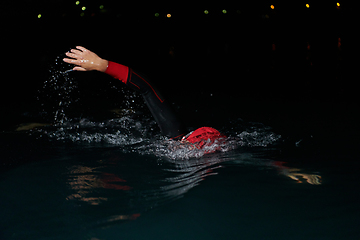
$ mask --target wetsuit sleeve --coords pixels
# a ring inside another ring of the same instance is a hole
[[[105,73],[121,81],[126,84],[127,82],[129,72],[129,68],[126,66],[110,61],[108,61],[108,65],[106,70]]]
[[[176,115],[171,107],[152,83],[146,76],[138,72],[133,71],[132,69],[120,64],[109,61],[108,69],[104,72],[110,75],[126,84],[130,88],[141,93],[145,101],[160,129],[164,135],[170,138],[177,139],[186,134],[187,130],[186,129]]]

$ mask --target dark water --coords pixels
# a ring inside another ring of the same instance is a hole
[[[1,120],[0,223],[0,239],[231,239],[360,239],[359,220],[359,117],[356,91],[353,85],[354,67],[352,38],[342,27],[345,20],[333,28],[289,30],[285,37],[283,25],[258,24],[256,29],[244,24],[240,36],[234,25],[226,25],[221,21],[214,25],[197,25],[187,29],[193,34],[183,35],[186,31],[182,28],[171,28],[166,24],[154,29],[154,39],[148,42],[134,41],[143,34],[135,33],[131,40],[124,40],[119,44],[129,45],[128,49],[114,48],[118,40],[105,38],[97,44],[95,40],[83,40],[81,44],[86,43],[107,57],[138,67],[155,79],[184,122],[193,130],[202,126],[214,127],[229,137],[227,141],[205,149],[194,151],[166,139],[161,134],[140,96],[126,89],[116,81],[100,73],[62,73],[70,67],[60,62],[61,56],[54,61],[50,56],[61,48],[65,51],[69,40],[62,46],[39,50],[43,65],[39,61],[27,68],[29,78],[10,83],[15,93],[4,103],[4,116]],[[205,33],[214,34],[221,29],[224,37],[211,38]],[[47,39],[39,39],[38,45],[52,46]],[[221,149],[214,154],[204,154],[212,148]]]
[[[256,239],[340,239],[357,239],[360,233],[358,229],[359,213],[358,197],[359,179],[359,165],[356,152],[352,144],[344,146],[341,141],[355,144],[352,138],[329,141],[319,133],[324,130],[312,132],[313,135],[294,133],[280,135],[275,129],[258,122],[245,121],[239,118],[228,119],[219,130],[229,136],[228,142],[219,144],[221,151],[212,154],[181,148],[178,143],[169,141],[162,137],[150,115],[145,114],[140,118],[127,112],[109,119],[99,120],[66,117],[65,110],[63,116],[56,111],[51,113],[61,117],[48,126],[43,126],[30,130],[1,132],[3,168],[0,181],[1,195],[1,239],[184,239],[188,238],[205,239],[235,238]]]
[[[56,127],[45,127],[31,132],[2,134],[6,148],[1,151],[14,163],[21,161],[17,166],[1,173],[1,239],[182,239],[189,238],[206,239],[233,238],[258,239],[283,239],[287,238],[334,239],[342,238],[355,239],[359,236],[358,223],[359,218],[358,191],[359,183],[358,162],[346,153],[333,155],[321,154],[300,154],[306,150],[299,146],[290,154],[281,155],[281,149],[287,147],[275,146],[283,140],[265,127],[238,123],[239,132],[234,131],[232,140],[222,147],[223,152],[205,155],[200,152],[192,153],[186,150],[169,151],[169,143],[157,135],[145,138],[105,133],[102,126],[92,126],[89,130],[88,124],[74,124],[80,134],[79,140],[73,138],[79,134]],[[122,128],[111,123],[120,133]],[[122,118],[113,121],[122,122],[128,120]]]

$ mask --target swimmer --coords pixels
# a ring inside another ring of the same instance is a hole
[[[202,127],[194,131],[187,134],[187,131],[179,119],[178,119],[170,106],[157,89],[146,76],[126,66],[100,58],[97,54],[81,46],[77,46],[76,49],[72,49],[66,53],[67,58],[62,59],[65,62],[76,66],[71,70],[78,71],[96,71],[103,72],[119,80],[132,89],[141,93],[149,109],[163,134],[173,140],[178,140],[184,143],[190,144],[198,149],[202,149],[204,146],[208,146],[212,144],[216,141],[224,141],[226,137],[214,128],[206,127]]]

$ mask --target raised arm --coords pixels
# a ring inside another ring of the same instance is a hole
[[[126,66],[110,61],[101,58],[97,55],[84,47],[78,46],[65,54],[68,58],[62,60],[68,63],[76,65],[72,70],[79,71],[89,71],[96,70],[107,74],[121,81],[133,90],[140,92],[144,99],[147,106],[149,107],[150,111],[158,124],[163,134],[170,138],[177,139],[184,135],[187,131],[175,114],[170,106],[161,95],[157,89],[147,77],[133,70]]]

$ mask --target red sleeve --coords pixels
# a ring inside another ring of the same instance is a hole
[[[105,72],[107,74],[121,81],[126,84],[127,82],[128,77],[129,69],[128,67],[111,61],[108,61],[108,66]]]

